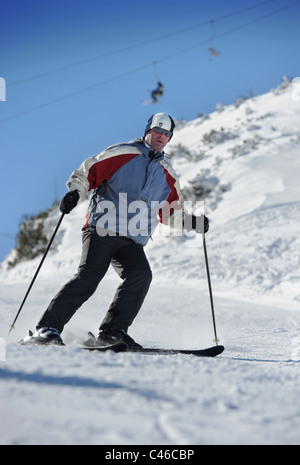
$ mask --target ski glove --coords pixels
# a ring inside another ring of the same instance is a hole
[[[71,211],[77,204],[79,200],[79,194],[77,190],[76,190],[68,192],[61,200],[60,205],[60,211],[65,214],[69,214]]]
[[[190,231],[194,231],[198,233],[204,234],[208,232],[209,228],[209,222],[208,218],[204,215],[198,216],[186,214],[184,216],[184,221],[183,225],[185,230]]]

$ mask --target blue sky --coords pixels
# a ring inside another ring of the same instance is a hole
[[[217,103],[231,104],[240,96],[263,93],[278,85],[284,75],[291,77],[299,76],[300,1],[278,0],[263,1],[247,0],[229,1],[211,0],[70,0],[0,0],[0,76],[6,81],[6,101],[0,101],[1,204],[0,261],[15,244],[15,236],[23,214],[36,214],[49,207],[66,192],[65,184],[71,173],[87,157],[97,154],[110,144],[142,136],[148,118],[155,112],[164,111],[176,118],[195,119],[199,113],[208,113],[214,110]],[[165,92],[160,104],[144,105],[144,101],[150,99],[150,91],[156,87],[157,77],[165,85]],[[221,53],[213,58],[208,51],[209,44]]]

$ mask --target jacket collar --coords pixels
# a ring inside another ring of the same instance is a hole
[[[154,157],[152,157],[150,158],[155,159],[164,158],[164,152],[156,152],[145,142],[143,138],[139,138],[141,139],[135,139],[129,143],[134,143],[132,144],[139,148],[146,158],[149,158],[149,152],[154,152]]]

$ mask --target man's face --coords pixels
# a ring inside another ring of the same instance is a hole
[[[165,132],[169,132],[167,130],[163,130],[163,132],[159,133],[156,132],[154,127],[145,135],[145,140],[150,147],[156,151],[157,151],[161,152],[169,141],[170,140],[170,136],[166,136]]]

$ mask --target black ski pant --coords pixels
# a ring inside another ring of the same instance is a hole
[[[106,273],[110,263],[123,281],[118,288],[111,304],[101,324],[99,329],[122,329],[127,332],[128,328],[132,323],[139,311],[150,286],[152,275],[150,267],[142,246],[125,237],[117,236],[99,236],[95,228],[88,228],[83,231],[82,255],[77,274],[61,289],[51,302],[38,324],[37,328],[48,326],[55,328],[61,333],[65,325],[71,318],[82,304],[89,299]]]

